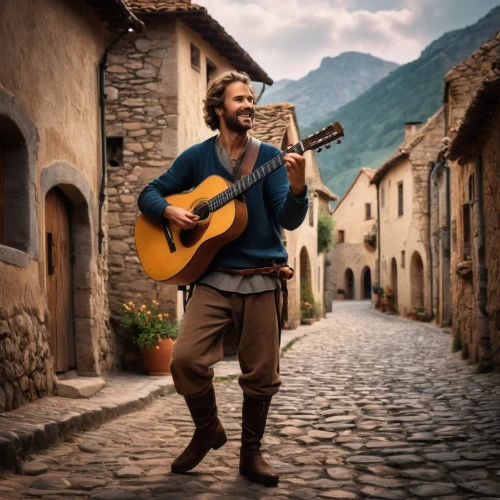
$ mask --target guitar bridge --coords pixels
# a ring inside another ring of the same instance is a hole
[[[173,236],[169,226],[169,219],[164,217],[162,217],[162,222],[163,230],[169,249],[172,254],[176,251],[176,247],[175,242],[173,238]]]

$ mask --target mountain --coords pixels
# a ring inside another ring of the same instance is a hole
[[[425,123],[443,103],[444,84],[443,77],[451,68],[465,59],[489,40],[495,36],[500,26],[500,6],[495,8],[475,24],[461,29],[448,32],[425,48],[417,60],[399,67],[377,83],[363,94],[332,113],[326,113],[310,126],[302,129],[302,136],[310,134],[327,123],[338,121],[344,126],[345,136],[343,143],[317,156],[324,183],[338,195],[342,197],[361,167],[378,168],[385,159],[394,151],[404,138],[404,121],[421,121]]]
[[[347,52],[335,57],[327,57],[323,59],[319,68],[310,72],[304,77],[298,80],[280,80],[264,92],[259,104],[266,104],[288,102],[295,104],[298,122],[302,128],[310,125],[317,120],[357,97],[367,90],[375,83],[395,69],[399,65],[375,57],[371,55],[357,52]]]

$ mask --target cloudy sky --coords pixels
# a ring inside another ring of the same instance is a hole
[[[495,6],[500,5],[500,0],[268,0],[192,0],[192,2],[206,7],[208,11],[275,81],[284,78],[298,79],[319,66],[323,56],[334,56],[347,51],[359,51],[402,64],[416,59],[427,45],[446,32],[473,24]]]

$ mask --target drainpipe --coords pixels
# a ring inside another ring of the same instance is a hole
[[[105,85],[105,71],[107,67],[107,58],[110,50],[123,36],[129,32],[133,32],[134,28],[127,28],[120,33],[106,48],[100,61],[99,66],[99,82],[100,104],[101,139],[101,166],[102,170],[101,177],[101,183],[99,195],[98,228],[98,248],[99,254],[103,254],[103,244],[104,234],[102,226],[102,215],[105,198],[107,157],[106,142],[106,123],[105,106],[106,102]]]
[[[429,253],[430,279],[430,289],[431,319],[434,319],[434,295],[433,290],[434,286],[433,277],[433,258],[432,235],[432,219],[431,206],[432,182],[433,176],[435,172],[441,165],[441,157],[433,166],[429,171],[428,182],[428,212],[429,216],[428,227]]]
[[[448,290],[450,285],[450,270],[451,248],[451,180],[451,172],[446,158],[446,154],[443,154],[442,165],[446,178],[446,232],[444,241],[445,245],[443,252],[443,275],[447,278]],[[451,325],[451,297],[448,295],[448,304],[447,311],[443,310],[443,320],[445,320],[445,312],[447,316],[445,322],[447,326]]]
[[[377,282],[379,287],[381,286],[380,281],[381,273],[380,275],[381,263],[381,242],[380,229],[381,225],[380,220],[380,200],[379,191],[380,187],[379,183],[376,184],[377,188],[377,239],[378,261],[377,278]]]
[[[255,105],[257,105],[262,97],[264,92],[266,88],[266,85],[263,81],[262,86],[262,88],[258,96],[255,101]]]

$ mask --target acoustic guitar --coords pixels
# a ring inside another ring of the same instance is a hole
[[[220,248],[240,236],[246,227],[247,219],[247,209],[245,203],[238,198],[255,184],[286,163],[283,159],[288,152],[303,154],[305,151],[318,148],[318,153],[323,145],[329,150],[331,142],[335,140],[339,143],[344,134],[343,128],[340,123],[336,122],[292,146],[246,176],[233,183],[217,175],[209,176],[190,192],[171,195],[165,198],[171,205],[184,208],[199,216],[196,227],[186,230],[165,221],[162,227],[143,215],[139,216],[135,226],[135,242],[139,258],[146,273],[153,280],[175,285],[187,285],[197,280],[207,268]]]

